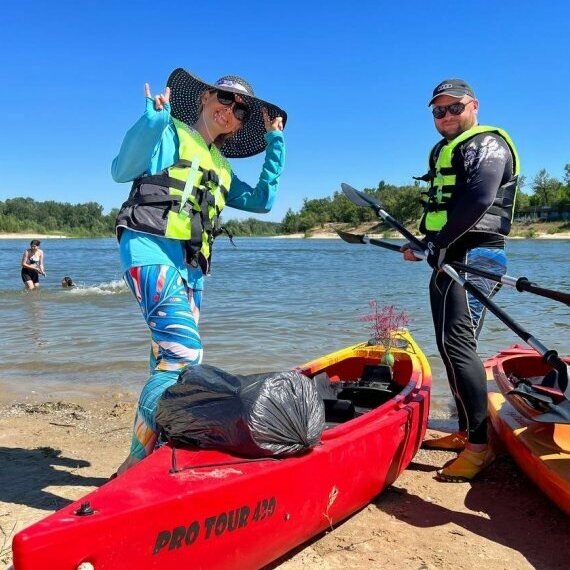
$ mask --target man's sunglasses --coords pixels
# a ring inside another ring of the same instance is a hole
[[[472,100],[466,103],[458,102],[445,106],[434,106],[432,110],[433,117],[437,119],[441,119],[446,116],[448,111],[451,115],[457,116],[463,113],[466,107],[466,105],[472,102]]]
[[[243,123],[247,122],[250,116],[250,111],[248,107],[244,104],[236,101],[234,93],[220,90],[217,90],[216,93],[218,102],[225,106],[229,106],[233,105],[232,110],[234,117]]]

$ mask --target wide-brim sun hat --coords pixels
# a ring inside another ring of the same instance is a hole
[[[241,96],[250,111],[250,116],[246,123],[236,132],[227,138],[220,150],[226,158],[240,158],[252,156],[264,151],[267,145],[264,136],[266,132],[262,111],[263,106],[267,109],[270,121],[278,116],[282,117],[284,127],[287,120],[287,113],[276,105],[256,97],[250,84],[242,78],[235,76],[224,76],[213,84],[206,83],[182,68],[178,68],[173,71],[168,79],[167,84],[171,91],[170,102],[172,116],[188,125],[193,127],[198,118],[201,107],[201,100],[200,96],[204,91],[213,90],[220,90],[235,93]]]

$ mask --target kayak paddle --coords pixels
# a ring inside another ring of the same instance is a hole
[[[570,390],[568,365],[563,361],[555,350],[548,349],[543,343],[525,330],[490,299],[471,283],[458,274],[456,270],[449,264],[441,264],[441,270],[479,301],[492,313],[530,346],[540,354],[548,364],[556,370],[558,384],[566,399],[563,403],[558,405],[563,407],[570,406]],[[412,244],[427,257],[429,253],[422,241],[415,236],[387,212],[383,208],[382,204],[375,198],[342,182],[341,187],[347,198],[357,205],[372,208],[378,216],[389,224],[408,240]],[[539,415],[534,420],[552,422],[551,417],[540,419]],[[543,415],[553,416],[552,412]]]

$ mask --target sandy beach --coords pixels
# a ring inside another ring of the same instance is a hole
[[[349,567],[353,569],[387,568],[424,570],[485,568],[519,570],[536,568],[546,570],[567,568],[570,549],[568,538],[568,519],[529,482],[508,456],[501,454],[481,479],[473,483],[445,484],[434,480],[435,470],[451,457],[451,453],[420,450],[414,461],[395,483],[358,513],[270,565],[270,569],[295,570],[320,567],[329,570]],[[132,394],[117,393],[100,400],[62,401],[54,399],[15,401],[5,394],[0,406],[0,567],[5,569],[11,562],[11,539],[16,532],[103,484],[123,459],[128,447],[135,403]]]

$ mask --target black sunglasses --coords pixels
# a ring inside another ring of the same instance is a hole
[[[247,122],[250,116],[250,111],[248,107],[244,104],[236,101],[234,93],[220,90],[217,90],[216,93],[218,102],[225,106],[229,106],[233,105],[232,110],[234,117],[243,123]]]
[[[464,112],[466,105],[472,102],[472,100],[466,103],[458,102],[445,106],[433,106],[432,113],[435,119],[442,119],[448,112],[452,115],[458,116]]]

